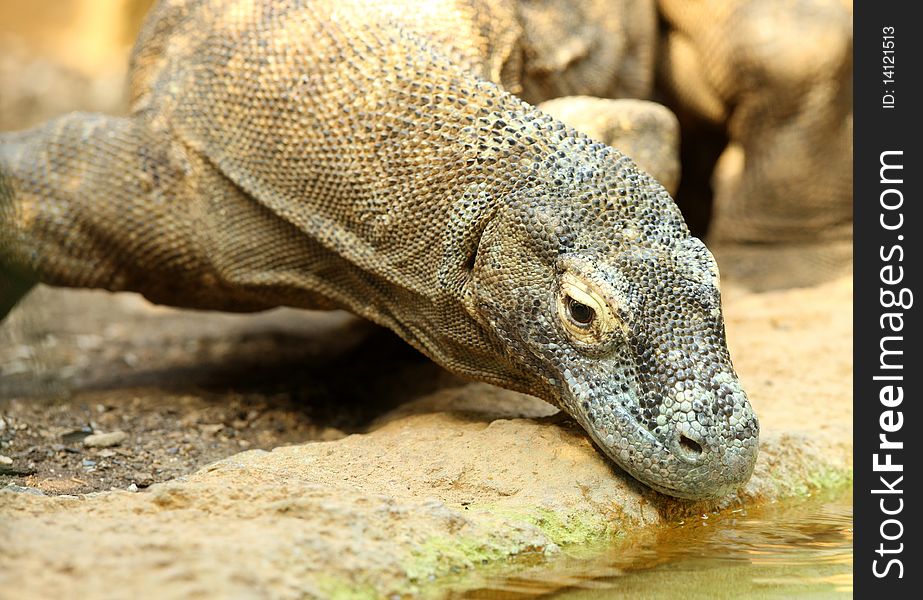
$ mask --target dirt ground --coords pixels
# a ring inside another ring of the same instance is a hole
[[[196,468],[245,449],[271,449],[281,445],[316,440],[332,440],[363,429],[377,416],[412,395],[461,382],[434,365],[390,333],[341,313],[326,314],[279,310],[255,317],[175,311],[150,305],[136,295],[114,296],[103,292],[54,290],[42,287],[0,327],[0,484],[13,483],[53,493],[77,494],[116,488],[143,487],[192,472]],[[125,433],[118,444],[94,446],[94,433]]]

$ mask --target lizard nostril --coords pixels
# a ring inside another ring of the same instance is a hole
[[[701,444],[683,434],[680,434],[679,439],[679,445],[689,457],[698,457],[704,452]]]

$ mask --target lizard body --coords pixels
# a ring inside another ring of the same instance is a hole
[[[137,291],[156,302],[191,308],[249,311],[284,305],[312,309],[344,308],[391,329],[443,366],[457,373],[537,396],[562,408],[584,427],[602,451],[639,480],[667,494],[689,498],[718,497],[747,481],[757,454],[758,424],[726,351],[716,263],[701,241],[691,236],[668,192],[627,157],[545,115],[505,89],[528,83],[529,69],[516,59],[522,34],[511,3],[473,0],[402,2],[223,0],[167,0],[158,4],[145,26],[132,60],[130,117],[71,114],[26,132],[0,135],[0,298],[7,304],[31,282]]]

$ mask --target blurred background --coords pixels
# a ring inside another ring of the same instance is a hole
[[[129,53],[142,21],[153,0],[37,0],[26,2],[15,0],[0,0],[0,131],[27,128],[54,116],[73,110],[120,112],[125,110],[125,82]]]

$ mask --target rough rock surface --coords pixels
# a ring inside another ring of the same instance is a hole
[[[0,597],[126,597],[228,597],[376,596],[397,593],[435,594],[438,577],[522,553],[556,554],[563,548],[606,535],[631,534],[697,513],[806,493],[816,487],[841,485],[849,480],[851,444],[851,282],[844,278],[818,287],[760,294],[725,289],[726,315],[731,352],[763,425],[761,453],[754,477],[740,494],[712,504],[692,504],[665,497],[640,485],[602,458],[579,429],[537,400],[478,383],[425,394],[380,418],[367,432],[330,441],[244,452],[143,492],[111,491],[77,497],[38,495],[13,486],[0,493]]]

